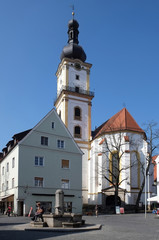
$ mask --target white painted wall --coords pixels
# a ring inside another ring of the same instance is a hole
[[[82,138],[80,140],[84,141],[88,141],[88,103],[86,102],[82,102],[80,98],[75,98],[78,100],[71,100],[71,98],[68,102],[68,128],[73,137],[74,133],[74,127],[76,126],[80,126],[82,131]],[[79,107],[81,109],[82,119],[79,121],[74,119],[74,109],[75,107]]]
[[[105,144],[99,144],[103,138],[106,138],[108,142],[110,150],[113,151],[116,149],[112,147],[111,141],[113,141],[113,136],[109,134],[110,135],[106,134],[92,141],[91,146],[91,155],[89,171],[90,171],[89,176],[89,180],[90,182],[88,183],[89,189],[88,191],[89,195],[89,200],[90,204],[94,204],[95,202],[95,195],[100,194],[101,190],[110,186],[110,183],[105,179],[101,177],[100,168],[101,165],[104,165],[104,168],[109,168],[109,163],[106,156],[106,151]],[[147,143],[144,139],[142,134],[127,132],[122,134],[122,140],[121,145],[122,145],[121,149],[121,153],[127,151],[137,151],[140,157],[140,161],[143,163],[145,162],[145,158],[147,155]],[[124,167],[128,167],[126,170],[122,171],[121,179],[127,179],[119,186],[127,191],[126,196],[126,203],[129,204],[134,204],[136,200],[137,194],[135,193],[139,190],[135,189],[132,189],[133,182],[131,182],[131,177],[130,179],[132,169],[130,167],[129,169],[130,163],[130,153],[128,152],[123,154],[122,159],[122,166]],[[150,191],[153,191],[152,183],[153,177],[151,177],[150,182]],[[125,142],[124,137],[125,135],[129,136],[129,142]],[[116,140],[119,139],[120,135],[116,133],[117,134],[114,134]],[[141,184],[143,177],[140,171],[140,184]],[[101,197],[99,197],[98,205],[99,204],[101,204]],[[102,153],[102,154],[97,157],[98,153]],[[141,201],[143,201],[143,199],[144,195],[143,194]],[[132,180],[136,181],[133,177]],[[97,169],[97,165],[98,167],[98,172]]]
[[[15,189],[9,189],[6,193],[1,192],[1,197],[11,195],[9,194],[14,194],[14,210],[18,212],[19,201],[24,201],[24,214],[28,214],[30,207],[36,207],[36,201],[45,201],[52,202],[52,206],[54,207],[54,197],[53,195],[57,189],[61,188],[61,179],[67,179],[70,181],[70,185],[69,189],[64,189],[64,194],[68,195],[64,200],[73,202],[73,211],[82,213],[82,153],[81,151],[74,141],[72,137],[53,109],[34,129],[12,150],[0,164],[1,170],[4,165],[6,168],[6,164],[9,160],[10,166],[12,157],[15,157],[16,161],[14,170],[10,169],[9,174],[5,174],[5,178],[1,181],[8,179],[10,184],[12,178],[14,177],[16,181]],[[44,187],[34,187],[34,177],[42,177],[44,180]],[[44,157],[44,166],[35,166],[34,162],[35,160],[35,156],[40,156]],[[70,164],[69,169],[63,169],[61,166],[62,159],[69,160]],[[65,149],[57,149],[57,139],[64,140],[65,144]],[[41,145],[41,136],[48,137],[48,146]],[[52,130],[52,122],[55,122],[55,128]],[[53,196],[47,196],[48,194]]]
[[[16,199],[17,193],[17,189],[19,181],[19,177],[18,173],[19,169],[19,145],[15,146],[14,150],[7,154],[3,161],[0,163],[0,167],[1,173],[0,171],[1,177],[0,194],[0,198],[2,199],[5,197],[7,197],[14,194]],[[15,165],[13,169],[12,165],[12,161],[13,157],[15,160]],[[7,163],[9,163],[9,170],[7,173]],[[12,180],[14,177],[14,187],[12,187]],[[2,175],[2,170],[4,166],[4,175]],[[2,191],[2,186],[4,183],[4,191]],[[7,180],[8,182],[8,191],[7,188]],[[16,209],[16,205],[14,205],[15,210]]]
[[[86,70],[80,69],[82,70],[76,70],[74,67],[70,66],[69,67],[69,86],[72,87],[78,86],[79,87],[84,90],[87,90],[87,75]],[[76,80],[76,75],[79,75],[79,80]]]

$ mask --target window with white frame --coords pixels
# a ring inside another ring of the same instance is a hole
[[[14,188],[14,178],[12,178],[12,188]]]
[[[2,192],[4,192],[4,183],[2,183]]]
[[[35,156],[35,161],[34,162],[35,166],[44,166],[44,157]]]
[[[9,172],[9,162],[7,162],[7,172]]]
[[[48,145],[48,137],[41,136],[41,145],[49,146]]]
[[[9,188],[9,182],[7,180],[6,185],[6,190],[10,189]]]
[[[4,175],[4,165],[2,168],[2,175]]]
[[[69,189],[70,188],[70,184],[68,179],[62,179],[61,182],[61,188],[64,189]]]
[[[64,140],[57,140],[57,147],[61,149],[65,148],[64,147]]]
[[[34,186],[37,187],[43,187],[43,178],[41,177],[35,177],[34,180]]]
[[[15,166],[15,158],[12,158],[12,168],[16,167]]]

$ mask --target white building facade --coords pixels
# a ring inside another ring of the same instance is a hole
[[[131,116],[131,126],[127,120],[130,116],[127,109],[122,109],[113,119],[111,124],[111,119],[106,122],[103,128],[103,130],[99,129],[96,130],[96,133],[91,145],[91,158],[89,162],[90,173],[89,192],[88,198],[90,204],[97,204],[107,208],[110,203],[110,198],[113,202],[114,190],[113,183],[113,173],[115,176],[115,171],[118,171],[118,167],[113,162],[113,158],[119,150],[119,184],[119,196],[121,205],[135,205],[136,201],[144,176],[142,166],[144,167],[148,151],[148,146],[145,134],[143,130],[137,125]],[[150,178],[149,187],[150,185],[149,193],[152,193],[154,191],[153,186],[153,178]],[[145,188],[141,197],[140,201],[144,204],[145,200]],[[119,123],[124,120],[127,124],[122,127]]]
[[[74,138],[76,142],[84,154],[82,160],[82,189],[83,205],[93,205],[98,204],[105,208],[108,203],[107,197],[114,196],[114,190],[109,180],[109,173],[111,166],[110,161],[110,157],[103,140],[107,138],[110,152],[116,150],[111,147],[111,141],[108,139],[118,139],[120,134],[122,136],[120,154],[122,154],[120,168],[125,167],[125,170],[122,170],[120,174],[120,180],[121,182],[119,192],[121,202],[127,204],[134,205],[142,182],[143,177],[141,167],[144,162],[148,152],[148,147],[145,134],[125,108],[111,118],[111,127],[104,123],[98,129],[91,133],[91,109],[94,93],[90,91],[90,73],[92,65],[90,63],[86,63],[86,55],[82,47],[79,45],[78,36],[79,32],[78,30],[79,24],[74,18],[68,22],[68,44],[62,49],[61,60],[56,74],[57,78],[57,98],[55,102],[55,106],[59,115]],[[106,179],[101,171],[103,164],[105,164],[104,168],[107,169],[107,173],[105,172]],[[140,201],[144,203],[144,197],[145,191],[143,193]],[[152,184],[150,183],[149,191],[152,192]],[[104,126],[106,125],[110,130],[105,131]],[[131,168],[132,162],[136,163]],[[114,126],[114,118],[117,125]],[[153,175],[149,180],[153,179]]]
[[[69,132],[59,117],[53,108],[33,129],[20,133],[13,136],[14,143],[5,151],[0,163],[0,170],[1,174],[0,185],[0,195],[1,205],[3,202],[3,208],[6,210],[8,204],[12,204],[12,210],[19,215],[28,215],[31,206],[35,212],[36,202],[41,202],[46,212],[54,212],[55,200],[55,193],[57,189],[63,189],[64,193],[64,198],[66,210],[68,205],[71,206],[74,212],[78,213],[82,213],[82,153]]]

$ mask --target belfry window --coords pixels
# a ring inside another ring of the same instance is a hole
[[[77,138],[81,138],[81,130],[80,126],[75,126],[74,131],[74,137]]]
[[[75,87],[75,92],[79,93],[79,87]]]
[[[76,80],[77,80],[81,79],[79,78],[80,76],[76,74]]]
[[[74,119],[77,120],[81,120],[81,109],[79,107],[75,107],[74,110]]]

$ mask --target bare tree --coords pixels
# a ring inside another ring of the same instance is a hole
[[[129,152],[128,148],[127,150],[128,143],[133,145],[133,143],[132,139],[124,134],[125,133],[121,130],[120,132],[116,133],[109,134],[105,136],[103,144],[104,144],[102,150],[105,155],[105,160],[102,164],[99,169],[99,174],[102,174],[102,177],[108,181],[113,188],[114,186],[114,207],[118,205],[118,201],[119,189],[123,182],[129,179],[129,174],[126,173],[128,169],[130,169],[133,165],[137,164],[136,161],[130,162],[123,161],[124,154],[130,153]]]
[[[159,146],[159,129],[157,127],[157,123],[156,123],[152,121],[146,124],[145,123],[146,128],[145,131],[147,138],[148,146],[148,150],[146,158],[146,162],[144,163],[140,162],[141,169],[142,175],[143,173],[143,178],[139,191],[136,202],[136,210],[137,212],[139,208],[139,204],[143,190],[145,186],[145,175],[146,173],[146,178],[149,173],[151,164],[152,164],[152,158],[154,154],[155,156],[155,151]],[[145,168],[146,166],[146,170]]]

